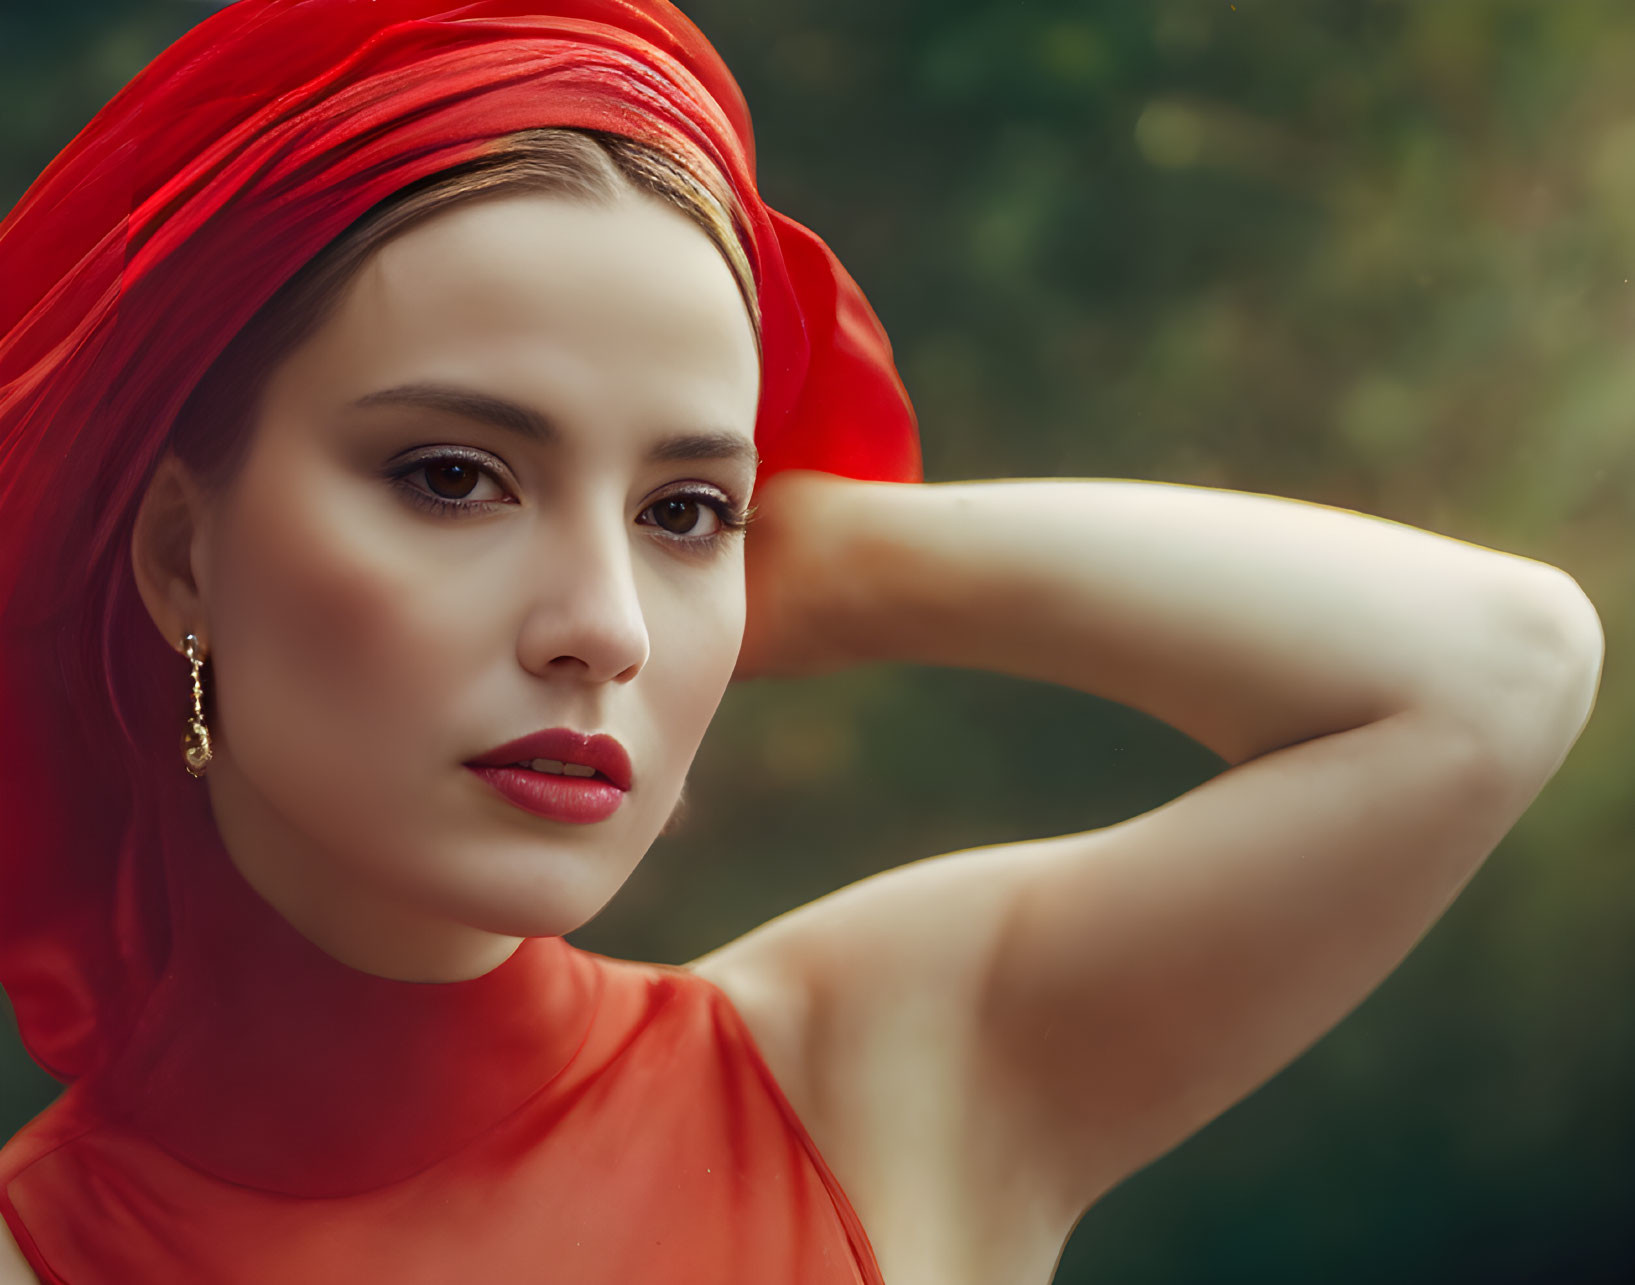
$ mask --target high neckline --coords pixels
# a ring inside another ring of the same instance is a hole
[[[443,983],[404,982],[368,974],[340,962],[306,939],[243,879],[222,844],[205,806],[204,817],[173,814],[163,826],[160,843],[170,889],[172,939],[169,961],[122,1052],[97,1076],[94,1090],[122,1120],[193,1166],[239,1184],[303,1197],[351,1194],[409,1177],[471,1141],[546,1086],[572,1059],[589,1028],[601,983],[588,957],[559,937],[529,938],[500,966],[474,979]]]

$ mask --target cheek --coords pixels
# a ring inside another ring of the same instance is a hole
[[[435,580],[389,545],[338,492],[326,492],[321,482],[301,487],[247,486],[224,533],[211,599],[212,629],[216,632],[223,725],[232,752],[250,769],[309,776],[317,772],[358,776],[361,765],[390,763],[398,774],[411,772],[414,747],[425,744],[451,674],[460,673],[458,618],[437,595]]]
[[[678,765],[675,781],[677,788],[729,684],[742,640],[746,616],[741,563],[705,589],[666,600],[658,609],[664,618],[650,611],[648,621],[654,644],[648,670],[642,677],[651,684],[658,742],[675,748]]]

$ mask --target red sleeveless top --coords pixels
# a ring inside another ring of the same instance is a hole
[[[773,1078],[727,995],[682,967],[608,959],[555,937],[527,939],[505,963],[475,980],[439,984],[392,981],[349,968],[304,939],[242,879],[218,841],[180,853],[175,829],[166,837],[168,868],[186,873],[175,951],[128,1044],[102,1071],[80,1080],[0,1151],[0,1211],[37,1274],[62,1285],[292,1285],[549,1281],[556,1285],[882,1285],[868,1239],[851,1206]]]

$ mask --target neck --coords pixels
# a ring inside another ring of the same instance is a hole
[[[90,1085],[115,1115],[195,1167],[244,1185],[303,1196],[336,1195],[366,1190],[414,1174],[478,1136],[534,1094],[573,1058],[594,1013],[600,976],[583,955],[559,937],[527,938],[497,966],[475,977],[441,984],[419,984],[358,970],[320,948],[264,899],[232,863],[199,793],[181,800],[165,819],[161,847],[172,903],[172,938],[167,966],[127,1045]]]

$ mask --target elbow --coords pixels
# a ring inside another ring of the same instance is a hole
[[[1604,629],[1597,609],[1577,581],[1566,573],[1557,571],[1557,590],[1559,602],[1551,611],[1554,627],[1551,641],[1557,680],[1561,685],[1571,731],[1568,749],[1588,722],[1598,696],[1605,654]]]
[[[1597,609],[1575,578],[1555,567],[1544,567],[1535,597],[1524,598],[1514,614],[1526,638],[1530,658],[1540,668],[1547,684],[1558,691],[1569,712],[1578,712],[1573,737],[1588,719],[1598,691],[1605,653],[1604,630]]]
[[[1558,568],[1538,563],[1539,572],[1525,589],[1510,598],[1510,611],[1515,621],[1534,639],[1541,654],[1554,658],[1558,664],[1587,666],[1598,675],[1605,647],[1604,632],[1598,611],[1586,593],[1572,576]]]
[[[1594,605],[1572,576],[1556,568],[1538,564],[1540,571],[1521,586],[1501,595],[1486,671],[1480,675],[1485,695],[1474,716],[1488,750],[1501,762],[1542,786],[1559,768],[1589,720],[1598,693],[1605,648],[1604,630]]]

